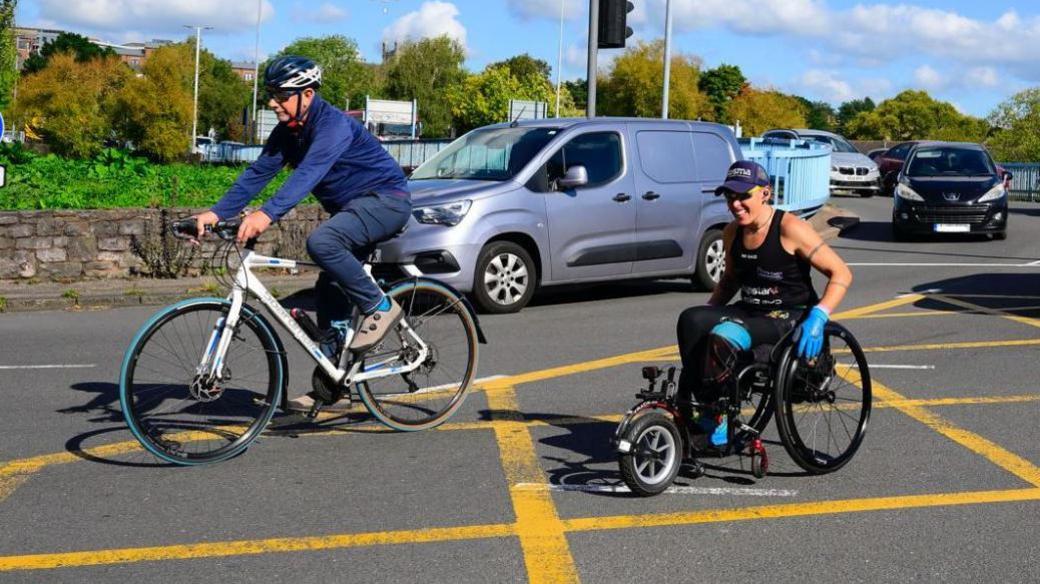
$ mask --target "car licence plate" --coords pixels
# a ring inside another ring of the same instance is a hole
[[[934,231],[940,233],[961,233],[970,232],[970,224],[934,224]]]

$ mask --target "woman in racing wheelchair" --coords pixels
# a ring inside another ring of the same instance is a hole
[[[821,351],[826,323],[845,295],[852,281],[852,273],[836,252],[828,246],[808,223],[771,205],[771,183],[765,168],[752,161],[737,161],[728,170],[726,180],[715,192],[715,196],[724,196],[734,220],[724,228],[725,270],[706,305],[690,308],[682,312],[677,322],[677,337],[682,366],[676,397],[676,405],[683,419],[689,421],[690,438],[695,450],[722,449],[726,444],[729,433],[725,414],[704,415],[702,406],[716,402],[734,374],[741,353],[760,345],[774,344],[794,329],[797,356],[807,361],[815,359]],[[812,267],[829,278],[821,299],[814,290],[811,275]],[[727,305],[739,290],[740,302]]]

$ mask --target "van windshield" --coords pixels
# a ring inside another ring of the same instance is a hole
[[[504,181],[512,178],[522,170],[559,132],[559,128],[533,128],[514,127],[481,129],[475,130],[463,136],[416,169],[410,176],[410,180],[443,179],[462,179]]]

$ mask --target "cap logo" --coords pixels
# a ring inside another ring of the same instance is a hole
[[[738,177],[743,178],[751,178],[752,174],[751,170],[744,168],[739,167],[730,169],[727,175],[727,178],[734,178]]]

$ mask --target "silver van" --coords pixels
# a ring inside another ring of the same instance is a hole
[[[467,133],[415,170],[409,180],[415,210],[404,235],[380,245],[374,270],[377,275],[428,275],[470,294],[481,309],[495,314],[522,310],[539,287],[634,278],[689,276],[703,288],[710,288],[720,277],[724,260],[720,231],[731,218],[723,199],[713,197],[714,189],[722,183],[729,165],[743,156],[730,128],[714,123],[623,118],[529,120],[483,127]]]

